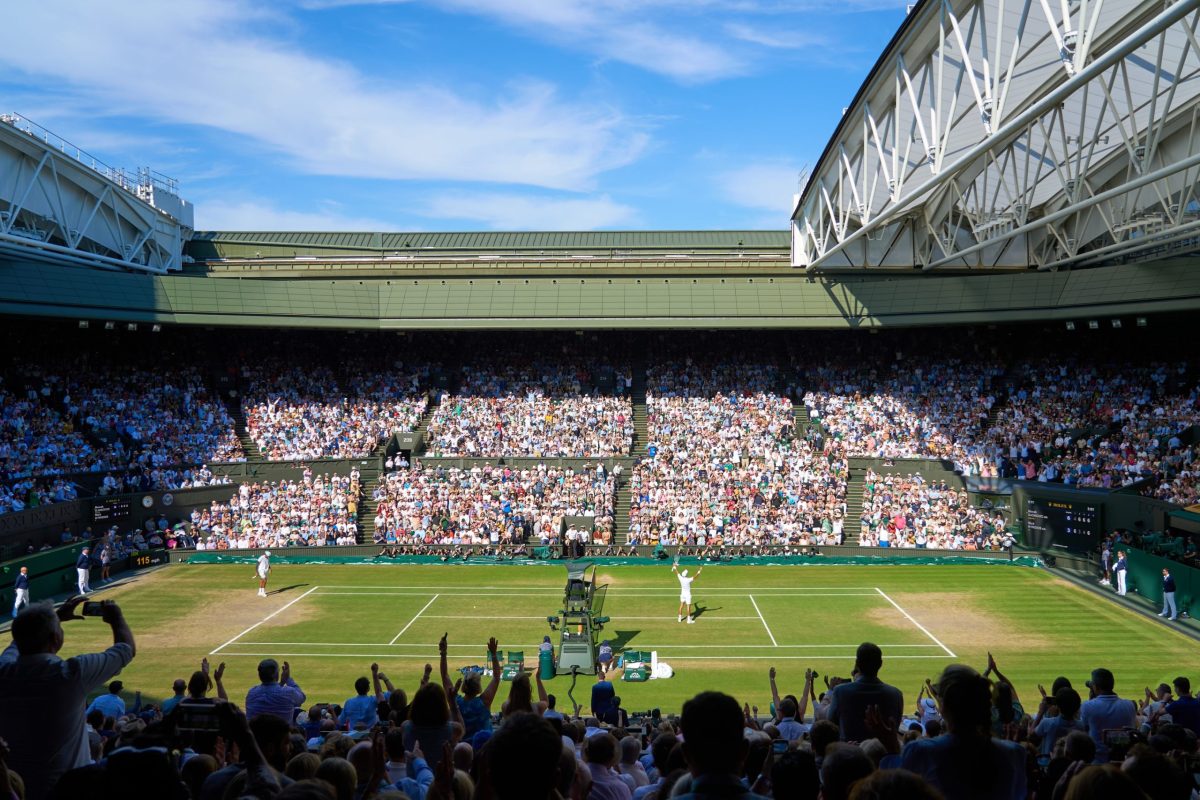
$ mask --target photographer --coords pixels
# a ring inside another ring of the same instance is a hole
[[[85,697],[111,679],[130,663],[136,653],[134,637],[118,605],[110,600],[84,607],[88,615],[97,615],[112,628],[114,644],[103,652],[76,656],[65,661],[56,656],[65,643],[62,622],[84,618],[75,613],[85,599],[79,596],[67,600],[56,612],[50,603],[39,603],[24,608],[12,624],[13,641],[0,657],[0,705],[5,711],[0,717],[0,736],[11,744],[8,766],[25,779],[27,800],[39,800],[46,797],[63,772],[92,763],[85,723]]]

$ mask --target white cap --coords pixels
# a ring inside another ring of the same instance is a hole
[[[682,570],[681,574],[685,577],[688,575],[688,571],[686,568]]]
[[[265,551],[264,554],[266,557],[270,557],[271,555],[270,551]]]

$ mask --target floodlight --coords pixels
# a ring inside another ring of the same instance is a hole
[[[111,331],[115,329],[115,323],[111,321],[107,321],[105,324],[105,330]]]
[[[1121,329],[1122,323],[1120,319],[1115,318],[1111,320],[1111,324],[1113,329]]]
[[[155,333],[161,332],[162,328],[163,327],[159,324],[153,324],[151,330]]]
[[[1136,317],[1136,325],[1139,327],[1147,327],[1148,321],[1146,317]]]
[[[1091,330],[1099,330],[1099,324],[1098,320],[1088,320],[1088,328]]]
[[[126,329],[129,331],[137,331],[137,324],[132,322],[127,323]]]
[[[1074,321],[1066,321],[1065,326],[1068,331],[1074,331],[1076,328]]]
[[[89,326],[89,322],[86,320],[80,320],[78,323],[78,327],[81,329],[87,329]]]

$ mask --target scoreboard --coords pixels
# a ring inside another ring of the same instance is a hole
[[[1102,512],[1102,503],[1054,499],[1029,495],[1026,499],[1026,527],[1031,539],[1037,541],[1050,541],[1054,546],[1076,552],[1089,552],[1098,545],[1103,535]]]
[[[128,518],[131,512],[131,500],[127,497],[99,500],[93,507],[93,522],[97,523],[122,521]]]

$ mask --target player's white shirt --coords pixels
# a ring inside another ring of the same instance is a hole
[[[677,574],[681,589],[681,602],[690,602],[691,598],[691,585],[694,579],[694,576],[685,576],[682,574]]]
[[[258,560],[257,571],[260,578],[266,578],[270,569],[270,565],[269,558],[265,555],[261,555]]]

